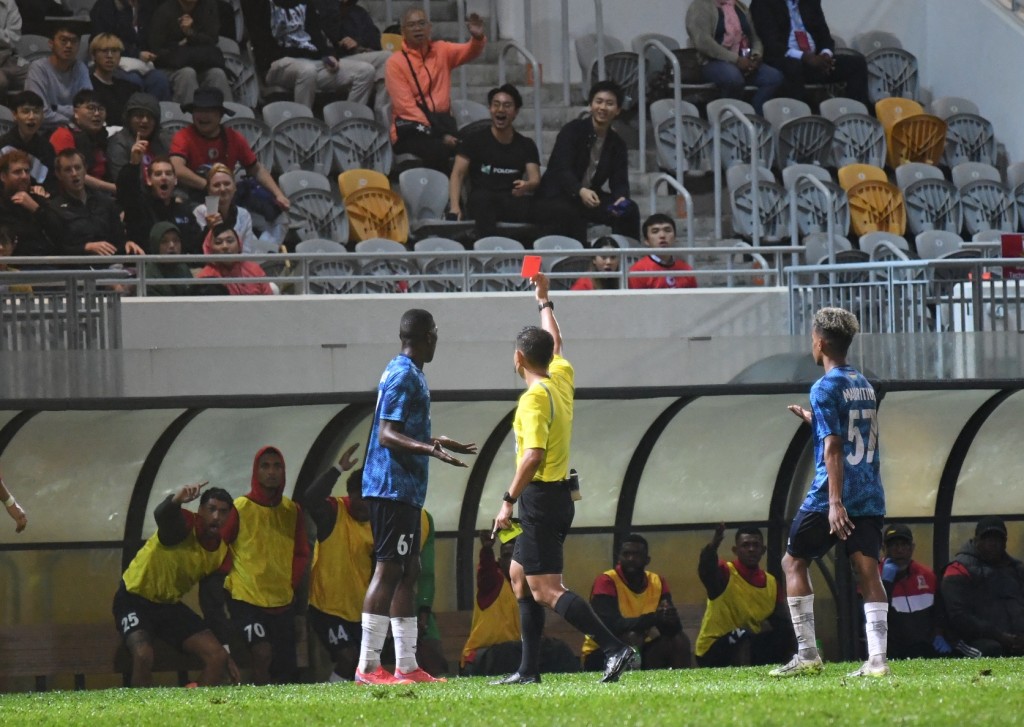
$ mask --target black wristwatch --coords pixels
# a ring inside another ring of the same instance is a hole
[[[502,497],[503,501],[513,505],[517,503],[517,499],[512,497],[508,491],[505,491]]]
[[[555,306],[553,301],[550,300],[543,303],[538,304],[538,311],[542,311],[546,308],[550,308],[553,312]]]

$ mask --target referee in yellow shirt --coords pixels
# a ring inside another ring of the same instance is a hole
[[[540,643],[545,619],[544,606],[551,608],[582,633],[592,636],[607,658],[603,682],[614,682],[637,659],[634,650],[615,637],[597,616],[587,601],[565,588],[562,582],[564,541],[575,514],[569,483],[569,460],[573,418],[574,374],[572,365],[561,355],[562,341],[552,302],[548,296],[548,279],[542,273],[532,278],[542,326],[528,326],[517,335],[514,357],[515,371],[526,381],[527,389],[520,397],[513,425],[516,443],[517,469],[495,519],[495,530],[509,528],[514,506],[518,501],[522,533],[517,539],[509,571],[520,614],[523,652],[519,671],[493,684],[539,684]]]

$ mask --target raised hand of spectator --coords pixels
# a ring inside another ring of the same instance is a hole
[[[351,457],[359,447],[359,443],[355,443],[343,452],[339,460],[339,467],[344,471],[348,471],[354,468],[359,461]]]
[[[28,192],[18,192],[11,196],[11,200],[14,204],[23,208],[32,213],[39,209],[39,205]]]
[[[135,141],[130,150],[130,163],[133,165],[140,165],[148,149],[149,142],[142,138],[141,135],[137,135]]]
[[[106,241],[87,242],[84,246],[85,251],[91,254],[106,256],[114,255],[117,251],[117,247]]]
[[[216,227],[218,225],[222,224],[223,220],[222,215],[216,211],[211,213],[208,211],[205,217],[207,227],[210,228]]]
[[[146,254],[142,247],[141,247],[136,243],[132,241],[128,241],[125,246],[126,254],[131,255],[144,255]]]
[[[474,39],[479,40],[484,37],[484,22],[481,16],[476,13],[471,13],[466,19],[466,26],[471,35]]]
[[[202,488],[209,484],[209,480],[196,483],[188,484],[181,487],[176,491],[172,498],[172,502],[176,504],[184,504],[195,500],[200,496]]]

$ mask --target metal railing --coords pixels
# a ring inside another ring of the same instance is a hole
[[[130,275],[126,272],[115,270],[70,269],[65,270],[5,271],[0,277],[0,351],[32,350],[97,350],[119,348],[121,340],[120,294],[115,287]]]
[[[530,50],[514,40],[508,42],[499,55],[498,82],[499,87],[506,82],[506,57],[510,51],[516,51],[529,63],[533,65],[534,71],[532,81],[533,90],[534,116],[534,136],[540,158],[544,157],[542,112],[541,111],[541,79],[537,59]]]
[[[569,20],[569,0],[561,0],[562,70],[563,105],[567,107],[571,105],[570,67],[570,43]]]
[[[672,188],[679,194],[683,196],[685,208],[685,216],[687,231],[687,246],[693,248],[695,242],[693,219],[693,197],[683,184],[682,180],[674,178],[667,174],[660,174],[652,180],[649,189],[649,208],[651,216],[657,212],[657,205],[656,194],[658,187],[664,184]]]
[[[660,41],[656,39],[646,40],[639,52],[638,64],[639,90],[639,161],[641,173],[647,173],[647,162],[646,153],[648,108],[646,100],[647,92],[646,73],[646,52],[648,48],[654,48],[668,58],[673,70],[673,97],[674,105],[673,116],[675,123],[675,179],[681,186],[683,182],[683,151],[681,121],[680,122],[682,97],[681,86],[681,66],[675,55]],[[655,145],[657,145],[657,136],[655,132]]]
[[[97,264],[95,257],[6,258],[10,265],[20,268],[21,272],[0,272],[0,291],[30,279],[47,280],[70,276],[89,280],[97,294],[111,293],[123,296],[146,296],[154,284],[165,288],[190,287],[201,295],[204,288],[235,283],[271,282],[286,294],[413,292],[482,292],[516,289],[525,284],[518,272],[524,255],[538,255],[551,279],[571,282],[582,277],[612,277],[628,284],[630,263],[650,253],[648,247],[540,250],[517,249],[376,253],[271,253],[240,255],[177,255],[115,256],[103,259],[122,268],[90,271],[86,266]],[[736,285],[732,278],[761,280],[758,285],[781,286],[786,262],[804,249],[791,246],[764,246],[755,251],[769,261],[768,267],[751,270],[736,269],[735,258],[752,253],[748,248],[695,247],[689,228],[686,247],[659,249],[666,255],[702,256],[701,268],[687,274],[705,281],[705,287]],[[271,271],[261,278],[239,278],[151,277],[148,265],[183,263],[195,269],[214,262],[259,262]],[[620,270],[611,274],[592,271],[584,262],[599,255],[620,257]],[[581,264],[568,270],[557,269],[557,264],[568,258],[577,259]],[[62,268],[57,271],[30,271],[25,268],[42,265]],[[666,174],[660,182],[674,186],[676,181]],[[642,277],[655,277],[662,273],[643,271]],[[690,199],[685,190],[680,188],[690,210]],[[676,275],[674,270],[662,274]]]
[[[750,135],[751,145],[751,182],[754,186],[752,197],[752,242],[755,247],[759,246],[761,233],[760,204],[758,189],[761,180],[758,172],[759,160],[758,137],[756,127],[736,105],[730,103],[722,106],[714,115],[712,122],[713,144],[712,163],[714,171],[715,203],[715,234],[717,239],[722,239],[722,190],[721,121],[727,115],[732,115],[739,121]]]
[[[790,242],[799,242],[799,228],[797,216],[798,208],[797,191],[798,183],[803,179],[808,179],[816,189],[824,195],[826,202],[827,215],[826,222],[826,229],[828,253],[828,264],[833,267],[836,263],[834,206],[835,195],[822,181],[810,173],[804,172],[797,175],[793,181],[789,191],[790,225]],[[830,274],[830,282],[835,284],[835,274],[833,270]]]
[[[1004,268],[1018,268],[1021,264],[1020,258],[958,258],[960,259],[905,260],[836,265],[791,266],[784,269],[790,298],[790,332],[795,335],[809,333],[811,320],[819,308],[829,306],[843,307],[855,313],[864,332],[887,333],[946,331],[962,332],[1001,331],[1024,332],[1024,280],[1003,276]]]
[[[597,62],[598,80],[601,81],[605,80],[605,55],[604,38],[603,5],[602,0],[594,0],[595,24],[597,55]],[[586,86],[588,79],[584,79],[584,86]]]

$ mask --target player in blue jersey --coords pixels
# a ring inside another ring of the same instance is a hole
[[[889,673],[886,655],[888,603],[878,569],[885,504],[879,469],[877,405],[874,389],[864,376],[846,362],[847,351],[859,327],[855,315],[840,308],[823,308],[814,317],[812,335],[812,355],[816,364],[824,366],[825,374],[810,388],[811,411],[794,404],[787,408],[812,426],[816,466],[815,479],[791,526],[786,553],[782,559],[790,612],[797,639],[797,653],[789,663],[772,671],[770,675],[783,677],[818,672],[823,669],[815,638],[812,589],[808,568],[811,560],[823,556],[841,540],[858,578],[865,609],[869,660],[849,676],[883,676]]]
[[[462,444],[448,438],[431,436],[430,394],[422,368],[433,359],[438,337],[432,314],[419,308],[404,312],[400,325],[401,352],[388,363],[379,383],[376,407],[364,464],[362,493],[369,506],[376,566],[362,609],[362,640],[355,682],[370,684],[384,684],[438,681],[417,665],[416,654],[418,624],[414,605],[415,587],[419,574],[420,522],[427,489],[428,463],[430,456],[460,468],[468,466],[445,449],[464,454],[476,454],[476,444]],[[393,675],[380,665],[380,654],[390,625],[395,642],[396,668]]]

